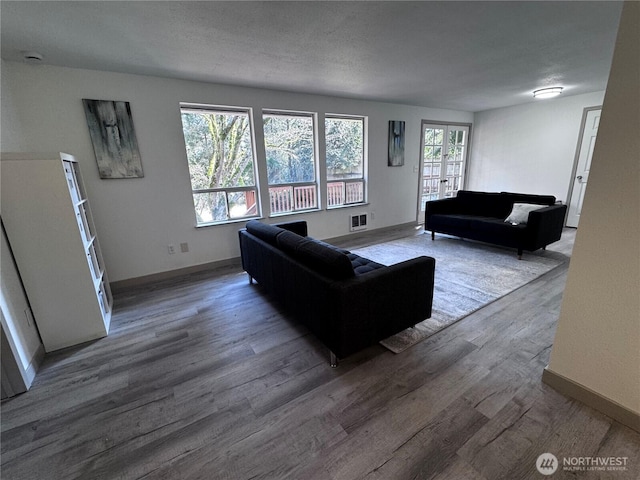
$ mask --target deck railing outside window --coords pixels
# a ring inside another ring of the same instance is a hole
[[[362,203],[364,200],[364,180],[356,180],[354,181],[334,181],[327,184],[327,206],[332,207],[357,203]]]
[[[307,185],[287,185],[283,186],[269,187],[270,205],[270,214],[281,214],[295,211],[313,209],[317,208],[316,187],[314,183]]]

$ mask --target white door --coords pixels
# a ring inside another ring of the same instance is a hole
[[[418,222],[424,222],[426,201],[443,198],[454,197],[459,189],[463,189],[469,132],[469,125],[438,125],[423,122],[421,136],[420,184],[419,189]]]
[[[601,114],[601,107],[585,109],[585,118],[578,148],[576,164],[576,170],[571,191],[566,225],[570,227],[577,227],[578,225],[587,184],[597,133],[599,123]]]

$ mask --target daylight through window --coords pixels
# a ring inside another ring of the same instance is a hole
[[[264,111],[263,116],[265,148],[269,189],[270,213],[275,215],[318,208],[316,172],[314,114],[306,114],[272,111]]]
[[[255,157],[252,141],[250,114],[248,110],[182,107],[181,114],[197,224],[203,225],[228,222],[233,220],[260,216],[258,198]]]
[[[350,117],[326,116],[325,121],[326,155],[327,183],[327,207],[333,207],[364,202],[364,176],[365,168],[364,139],[364,118]]]

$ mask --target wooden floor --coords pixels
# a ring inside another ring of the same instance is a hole
[[[568,268],[565,264],[397,356],[377,345],[342,361],[338,369],[329,368],[326,349],[303,328],[287,319],[239,269],[229,268],[215,274],[203,273],[118,295],[110,336],[98,341],[48,356],[30,391],[2,404],[2,479],[382,479],[497,480],[581,478],[639,479],[640,475],[640,435],[597,412],[559,394],[539,380],[548,361]],[[545,478],[534,468],[537,457],[546,451],[561,457],[615,456],[629,458],[626,472],[569,474],[561,471]]]

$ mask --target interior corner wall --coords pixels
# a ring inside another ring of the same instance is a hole
[[[593,93],[539,101],[516,106],[484,111],[475,113],[467,184],[465,188],[482,191],[513,191],[525,193],[554,195],[557,199],[566,202],[573,171],[573,167],[584,108],[602,105],[604,92]]]
[[[590,172],[589,181],[573,252],[558,325],[548,369],[640,415],[640,135],[640,2],[625,2]]]
[[[375,213],[370,222],[370,228],[381,228],[415,221],[417,208],[419,147],[421,119],[473,123],[473,113],[340,98],[109,72],[34,65],[4,61],[2,65],[2,150],[16,152],[67,152],[76,156],[83,174],[110,280],[119,281],[239,257],[237,232],[243,223],[195,229],[195,218],[180,115],[180,102],[249,107],[259,114],[263,108],[318,112],[320,120],[324,113],[362,115],[368,117],[368,205],[279,217],[279,220],[303,219],[308,221],[310,234],[318,238],[331,238],[349,234],[349,214],[366,212]],[[82,103],[83,98],[126,101],[130,102],[145,178],[112,180],[99,179]],[[388,120],[406,121],[405,166],[391,168],[387,166]],[[169,255],[167,245],[189,243],[189,252]]]

